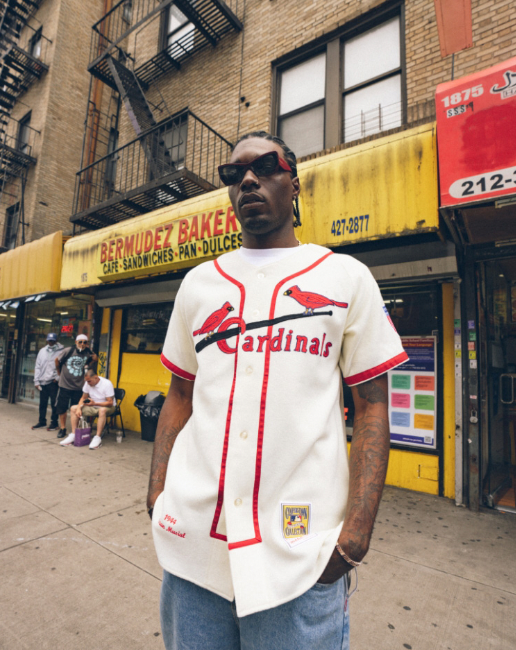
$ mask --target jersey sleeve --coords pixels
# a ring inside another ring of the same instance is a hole
[[[350,386],[359,384],[382,374],[406,361],[408,357],[402,346],[401,340],[397,332],[386,308],[378,286],[369,270],[362,263],[353,279],[356,283],[354,297],[349,307],[339,364],[345,381]]]
[[[185,278],[176,296],[173,309],[166,336],[161,357],[162,364],[174,374],[180,377],[191,381],[195,380],[198,367],[194,345],[194,341],[191,328],[188,323],[185,313],[185,301],[187,293],[185,287],[187,278]]]

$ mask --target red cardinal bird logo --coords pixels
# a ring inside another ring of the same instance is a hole
[[[316,293],[301,291],[297,285],[291,287],[285,291],[283,295],[292,297],[305,308],[305,314],[309,315],[313,315],[314,309],[318,309],[326,306],[333,305],[342,308],[348,308],[348,303],[334,301],[326,297]]]
[[[230,311],[234,311],[233,307],[230,303],[226,301],[221,308],[215,311],[208,317],[204,323],[201,328],[193,332],[193,335],[196,336],[200,334],[207,334],[207,338],[210,337],[219,326],[226,317]]]

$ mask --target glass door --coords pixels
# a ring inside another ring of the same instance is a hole
[[[481,329],[478,349],[480,365],[482,406],[484,412],[482,416],[483,429],[482,436],[482,464],[484,503],[490,507],[515,506],[514,499],[513,477],[514,433],[516,425],[516,401],[514,393],[516,387],[516,308],[513,316],[511,308],[511,295],[514,291],[508,264],[492,261],[483,263],[479,273],[480,320],[484,325]],[[473,352],[476,358],[476,341],[468,341],[469,355]]]

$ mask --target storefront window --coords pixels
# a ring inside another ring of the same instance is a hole
[[[0,308],[0,393],[1,397],[7,397],[9,392],[9,382],[12,374],[14,361],[15,330],[16,310],[8,307],[4,309],[2,305]]]
[[[167,330],[173,307],[173,303],[162,303],[162,304],[131,307],[124,310],[122,337],[122,352],[129,353],[138,353],[161,354]]]
[[[409,287],[381,288],[385,306],[398,333],[402,337],[430,337],[438,332],[440,327],[440,308],[441,294],[439,286],[428,286],[421,287]],[[348,386],[344,385],[344,391],[345,411],[347,434],[352,436],[352,431],[354,419],[354,405],[351,390]]]
[[[32,301],[25,304],[25,311],[23,339],[21,349],[21,361],[17,395],[18,399],[39,403],[39,393],[33,384],[34,372],[37,355],[40,349],[46,345],[46,337],[48,333],[53,332],[57,334],[59,343],[66,347],[73,345],[77,334],[86,334],[91,342],[93,303],[91,296],[83,295],[75,295],[36,302]]]

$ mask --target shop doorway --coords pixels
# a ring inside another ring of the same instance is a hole
[[[16,347],[15,344],[15,331],[16,311],[13,309],[0,309],[0,397],[4,398],[8,398],[12,389],[12,379],[14,375]]]
[[[473,330],[468,331],[468,354],[470,362],[479,363],[481,438],[481,466],[483,503],[489,507],[516,513],[516,455],[515,446],[516,424],[516,258],[478,263],[476,272],[478,292],[479,310],[478,347],[476,340],[477,333]]]

